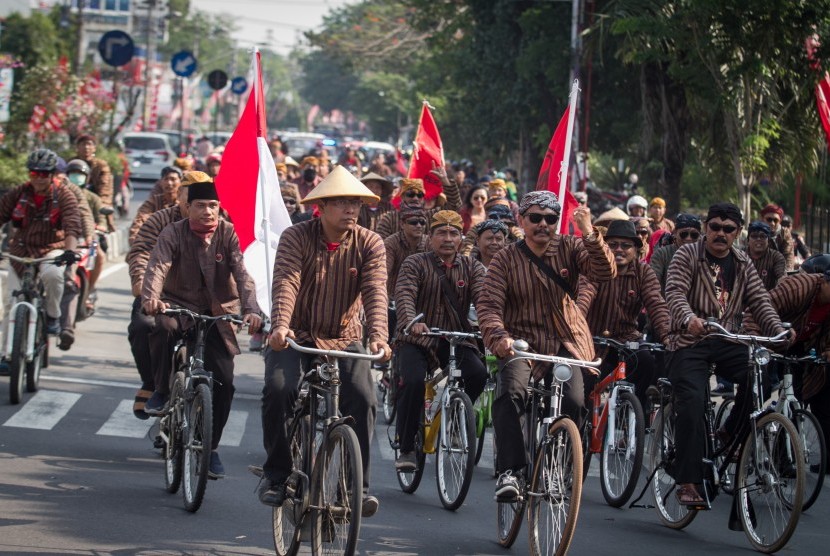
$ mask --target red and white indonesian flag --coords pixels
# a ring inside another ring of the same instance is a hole
[[[546,190],[554,192],[557,196],[562,207],[558,233],[563,234],[568,234],[573,212],[579,205],[569,188],[570,175],[569,168],[573,130],[573,125],[576,109],[576,101],[578,90],[578,81],[574,81],[569,98],[569,104],[555,131],[546,153],[537,181],[536,190]],[[581,236],[579,229],[574,227],[573,235]]]
[[[252,62],[252,88],[242,115],[224,151],[220,172],[216,179],[216,185],[221,204],[228,212],[238,236],[246,267],[256,284],[258,304],[265,314],[270,316],[271,302],[271,284],[276,250],[281,232],[292,223],[282,200],[275,165],[267,143],[266,114],[263,93],[260,53],[255,49]]]

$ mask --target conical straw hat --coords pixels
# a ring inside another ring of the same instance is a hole
[[[303,204],[312,203],[316,203],[323,199],[338,197],[358,197],[363,198],[364,202],[376,202],[381,199],[374,194],[362,183],[342,166],[337,165],[325,179],[324,179],[301,201]]]

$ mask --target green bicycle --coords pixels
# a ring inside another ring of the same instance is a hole
[[[497,379],[498,367],[496,357],[487,350],[485,353],[485,363],[488,373],[488,377],[483,392],[477,399],[474,405],[474,414],[476,430],[477,444],[477,449],[475,457],[475,464],[478,465],[484,449],[485,439],[485,435],[488,428],[492,430],[493,438],[495,438],[495,432],[493,428],[492,407],[493,402],[496,397]],[[496,476],[497,462],[497,455],[495,445],[495,440],[493,440],[493,462],[494,476]]]

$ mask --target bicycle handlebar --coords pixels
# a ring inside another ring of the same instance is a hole
[[[436,328],[431,328],[429,332],[421,335],[428,336],[457,339],[461,340],[466,339],[481,339],[481,333],[469,333],[443,330]]]
[[[792,363],[813,362],[820,365],[824,365],[828,362],[817,354],[813,352],[803,356],[792,356],[780,354],[772,352],[770,354],[772,358],[787,363]]]
[[[50,262],[56,265],[66,264],[67,260],[64,254],[54,257],[30,258],[32,257],[20,257],[7,252],[0,253],[0,258],[6,258],[12,261],[25,265],[36,265],[45,262]],[[76,262],[80,259],[80,255],[76,254]]]
[[[546,362],[556,364],[574,365],[581,367],[592,368],[598,370],[602,362],[599,358],[593,361],[580,360],[550,355],[545,355],[529,352],[529,346],[527,342],[523,340],[514,340],[512,349],[517,358]]]
[[[291,348],[299,352],[307,354],[324,356],[328,357],[343,358],[357,359],[373,361],[377,361],[381,359],[385,356],[385,350],[381,349],[380,353],[374,354],[366,354],[335,350],[325,350],[298,345],[292,338],[285,338]]]
[[[182,307],[169,307],[161,312],[161,313],[169,316],[182,315],[190,317],[195,320],[208,321],[224,321],[239,325],[245,324],[240,315],[232,314],[226,314],[217,316],[205,315],[190,310]]]
[[[785,327],[786,329],[778,335],[771,337],[758,336],[752,335],[731,333],[713,319],[709,319],[703,324],[707,328],[713,329],[717,332],[714,335],[740,342],[747,343],[777,343],[785,341],[790,331],[790,327]]]
[[[411,330],[411,327],[418,322],[424,318],[424,313],[420,313],[405,327],[403,331],[404,335],[409,335]]]
[[[635,351],[642,349],[647,349],[653,351],[665,351],[665,346],[661,343],[644,342],[634,341],[622,342],[612,338],[595,336],[593,339],[594,343],[600,345],[606,345],[614,348]]]

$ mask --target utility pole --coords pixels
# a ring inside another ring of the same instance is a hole
[[[148,100],[150,89],[151,73],[151,65],[153,57],[154,35],[155,27],[152,23],[155,9],[160,0],[144,0],[146,3],[147,12],[145,34],[146,56],[146,61],[144,71],[144,77],[142,119],[142,129],[146,131],[148,115]]]
[[[77,37],[78,47],[76,67],[76,75],[81,78],[86,50],[86,45],[84,39],[84,6],[87,0],[77,0],[78,9],[77,32]]]

